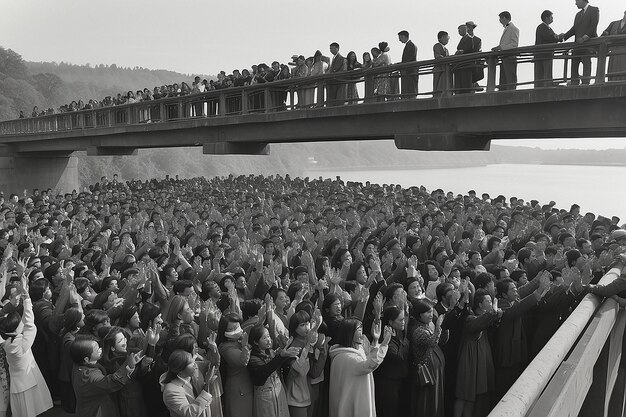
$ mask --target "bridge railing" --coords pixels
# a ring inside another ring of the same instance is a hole
[[[589,79],[596,85],[626,81],[626,36],[610,36],[593,39],[583,44],[567,43],[523,47],[505,51],[455,55],[438,60],[434,59],[309,77],[305,77],[239,87],[214,90],[201,93],[121,105],[0,122],[0,135],[16,135],[116,127],[149,123],[163,123],[189,119],[262,114],[318,108],[426,98],[447,98],[457,95],[515,89],[563,87],[576,82],[569,74],[573,60],[593,57],[594,70]],[[503,59],[516,61],[518,78],[516,83],[504,84],[498,81],[500,65]],[[402,94],[403,74],[417,74],[419,81],[414,92]],[[547,62],[555,68],[550,73],[558,72],[558,77],[535,76],[534,66]],[[472,73],[472,83],[461,83],[462,74]]]
[[[621,366],[623,349],[626,347],[623,342],[626,319],[626,312],[612,299],[603,300],[597,296],[588,294],[571,314],[492,411],[488,417],[546,417],[569,416],[622,416],[625,410],[625,396],[624,371]],[[620,279],[621,268],[613,268],[600,279],[600,284],[607,284],[616,279]]]

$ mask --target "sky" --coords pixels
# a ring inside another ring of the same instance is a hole
[[[483,51],[497,45],[503,29],[498,20],[498,13],[508,9],[520,31],[520,46],[533,44],[535,29],[540,22],[540,13],[547,8],[554,13],[553,29],[558,33],[567,31],[572,25],[577,9],[573,0],[439,0],[435,1],[415,0],[320,0],[312,1],[288,0],[221,2],[203,0],[0,0],[0,46],[14,50],[27,61],[50,61],[80,64],[115,64],[119,66],[174,70],[189,74],[215,74],[221,70],[229,73],[236,68],[248,68],[253,64],[277,60],[286,64],[294,54],[310,56],[318,49],[327,54],[330,42],[338,42],[344,55],[352,49],[360,56],[381,41],[389,42],[391,61],[400,61],[402,46],[397,39],[397,31],[408,30],[418,49],[418,59],[431,59],[437,32],[443,29],[451,34],[450,49],[454,50],[459,38],[456,32],[457,25],[469,20],[477,22],[476,35],[483,39]],[[592,0],[591,4],[600,8],[599,32],[603,31],[610,22],[621,18],[626,8],[626,1],[610,0]],[[579,140],[542,142],[526,140],[520,143],[530,146],[557,148],[569,143],[574,147],[626,147],[626,140],[610,139],[588,142]]]

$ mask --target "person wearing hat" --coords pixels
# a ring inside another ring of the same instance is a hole
[[[480,71],[478,70],[476,61],[471,61],[458,66],[454,73],[454,81],[456,94],[474,93],[473,83],[484,77],[484,71],[481,63]],[[461,39],[457,47],[456,55],[470,54],[480,52],[482,45],[481,39],[474,35],[474,29],[478,26],[472,21],[465,22],[466,33]],[[483,76],[479,77],[481,71],[483,72]]]

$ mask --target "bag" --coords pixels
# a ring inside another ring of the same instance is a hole
[[[434,378],[429,368],[424,364],[418,364],[417,367],[417,371],[418,379],[420,386],[433,385],[434,385]]]

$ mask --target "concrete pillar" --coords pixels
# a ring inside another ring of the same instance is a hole
[[[78,167],[77,158],[71,155],[29,156],[20,155],[20,156],[0,156],[0,190],[6,193],[14,193],[22,196],[24,188],[31,192],[33,188],[45,189],[50,188],[62,192],[70,192],[74,189],[79,190]]]

